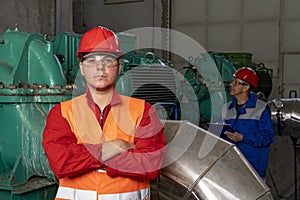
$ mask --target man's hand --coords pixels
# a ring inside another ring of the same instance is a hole
[[[243,140],[243,135],[237,132],[232,133],[232,132],[225,131],[224,134],[231,140],[235,142],[239,142]]]
[[[128,150],[129,149],[135,148],[135,145],[131,143],[129,143],[123,140],[117,139],[115,140],[114,140],[106,142],[103,143],[102,146],[101,160],[104,162],[110,159],[118,154]]]

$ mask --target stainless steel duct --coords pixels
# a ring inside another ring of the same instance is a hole
[[[219,138],[211,133],[188,122],[184,121],[166,121],[164,124],[166,137],[168,142],[167,149],[167,153],[164,162],[164,167],[161,171],[160,179],[152,184],[153,192],[152,199],[169,200],[195,199],[208,200],[227,200],[232,200],[236,199],[243,200],[256,199],[265,200],[273,198],[268,187],[255,171],[235,145]]]

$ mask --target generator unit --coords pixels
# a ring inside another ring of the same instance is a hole
[[[187,120],[197,125],[199,121],[199,111],[198,102],[189,83],[174,69],[172,64],[168,61],[158,57],[154,53],[148,52],[136,51],[132,51],[125,54],[121,61],[123,64],[121,71],[116,82],[116,87],[119,93],[124,95],[131,96],[142,99],[144,99],[155,107],[161,119],[168,120]]]
[[[232,75],[235,71],[234,65],[227,60],[222,56],[217,55],[212,52],[208,52],[194,61],[186,70],[184,75],[191,85],[192,86],[197,97],[200,109],[200,120],[199,125],[204,126],[207,122],[218,121],[220,115],[220,111],[223,105],[227,102],[233,98],[229,95],[230,84],[233,79]]]
[[[54,199],[56,192],[56,180],[50,168],[41,144],[43,130],[47,114],[52,106],[60,102],[71,98],[73,86],[68,83],[65,70],[62,67],[55,53],[53,42],[47,40],[46,36],[38,34],[29,34],[15,30],[8,29],[4,34],[0,35],[0,114],[0,124],[1,128],[0,141],[0,195],[1,199]]]

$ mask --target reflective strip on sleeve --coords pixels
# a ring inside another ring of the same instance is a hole
[[[73,200],[97,200],[97,193],[96,191],[88,190],[83,190],[71,188],[65,187],[59,187],[56,196],[56,198],[68,199]]]
[[[146,188],[138,191],[132,192],[123,193],[115,194],[103,194],[98,196],[98,200],[117,200],[115,199],[122,200],[146,200],[150,199],[150,188]]]

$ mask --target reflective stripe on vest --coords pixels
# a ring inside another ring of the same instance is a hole
[[[77,143],[79,144],[83,143],[96,144],[116,139],[121,139],[133,143],[134,141],[134,132],[140,123],[143,116],[145,101],[120,95],[121,103],[112,106],[102,130],[94,113],[88,105],[87,100],[85,95],[82,95],[61,103],[61,109],[62,115],[68,122],[77,139]],[[110,178],[105,171],[98,171],[97,169],[80,176],[72,178],[64,178],[59,180],[59,190],[57,198],[62,198],[69,199],[70,195],[76,199],[80,199],[79,194],[90,195],[97,199],[97,195],[102,198],[102,194],[105,199],[118,199],[120,195],[127,199],[135,199],[136,195],[144,194],[144,190],[149,192],[150,188],[150,184],[149,181],[139,181],[119,176],[114,178]],[[94,155],[94,157],[99,157],[99,155]],[[133,194],[133,198],[128,196]]]
[[[58,189],[56,196],[56,199],[62,199],[79,200],[97,200],[97,193],[96,191],[88,190],[83,190],[71,188],[65,187],[61,187],[61,185]]]
[[[68,199],[73,200],[122,200],[149,200],[150,198],[150,190],[149,188],[138,190],[140,191],[128,192],[126,193],[112,194],[98,195],[98,199],[97,198],[97,194],[95,191],[83,190],[76,189],[72,188],[63,187],[59,187],[56,198]]]

